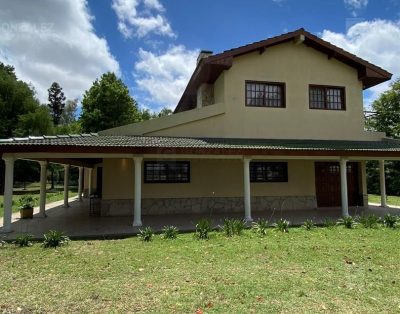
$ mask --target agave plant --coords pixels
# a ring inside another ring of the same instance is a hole
[[[173,226],[164,226],[163,230],[162,231],[162,238],[165,239],[176,239],[178,235],[179,231],[177,227]]]
[[[349,229],[353,229],[357,224],[357,223],[353,217],[351,216],[345,216],[337,221],[337,225],[342,225],[346,228]]]
[[[263,219],[259,219],[258,221],[254,222],[253,221],[252,229],[258,234],[262,236],[264,236],[267,234],[267,230],[269,226],[269,222],[267,220]]]
[[[196,230],[195,234],[197,238],[197,239],[204,240],[209,239],[209,234],[212,230],[211,224],[210,220],[203,218],[197,222],[196,226]]]
[[[287,220],[282,218],[272,225],[276,228],[276,230],[286,233],[289,232],[289,228],[290,222]]]
[[[383,225],[388,228],[395,228],[399,221],[399,217],[394,215],[388,214],[387,214],[383,217],[382,221]]]
[[[62,232],[54,230],[50,230],[48,233],[44,234],[44,236],[43,247],[48,248],[57,248],[57,247],[65,245],[69,243],[70,239]]]
[[[148,226],[143,229],[139,229],[139,233],[138,235],[141,240],[145,242],[149,242],[152,241],[154,234],[154,230],[150,227]]]
[[[20,236],[19,234],[14,242],[13,242],[16,246],[21,247],[27,247],[32,246],[32,243],[33,235],[29,234],[20,234]]]
[[[307,230],[311,230],[311,229],[315,228],[315,225],[312,219],[309,219],[305,220],[302,226],[303,228]]]

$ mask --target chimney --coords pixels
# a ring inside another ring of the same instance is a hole
[[[212,55],[213,53],[212,51],[202,50],[201,51],[198,56],[197,60],[197,64],[199,64],[201,60],[208,57]]]

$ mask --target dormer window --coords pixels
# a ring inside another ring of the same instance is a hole
[[[309,85],[309,103],[310,109],[315,109],[336,110],[345,110],[345,91],[344,87],[323,86],[317,85]]]
[[[268,107],[285,108],[285,87],[284,83],[267,82],[246,81],[246,106],[263,107]]]

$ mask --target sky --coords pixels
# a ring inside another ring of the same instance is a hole
[[[68,99],[82,99],[84,93],[101,74],[108,71],[115,72],[129,88],[131,94],[142,108],[158,111],[164,107],[174,109],[196,65],[196,59],[200,50],[210,50],[216,53],[304,27],[308,31],[393,73],[393,79],[400,77],[400,0],[173,0],[0,0],[0,62],[13,65],[19,78],[32,84],[41,102],[47,103],[47,90],[54,80],[61,85]],[[364,104],[368,107],[379,94],[390,87],[388,82],[364,91]]]

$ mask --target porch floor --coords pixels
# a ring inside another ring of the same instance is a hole
[[[33,219],[19,219],[19,214],[14,214],[12,226],[13,230],[11,233],[2,233],[0,228],[0,239],[5,239],[10,240],[14,239],[21,233],[27,233],[31,234],[36,238],[42,238],[44,233],[50,230],[60,230],[72,238],[91,238],[124,237],[133,235],[138,233],[139,228],[132,226],[133,217],[129,216],[107,217],[97,217],[89,216],[89,202],[86,198],[82,203],[75,198],[70,200],[70,208],[64,208],[62,202],[55,203],[49,206],[50,208],[46,210],[47,218],[42,218],[35,214]],[[186,214],[164,215],[146,215],[142,217],[143,226],[150,226],[158,232],[166,225],[174,225],[181,231],[193,231],[195,224],[200,218],[209,217],[215,227],[222,224],[224,218],[243,218],[244,213],[214,214]],[[292,225],[300,225],[307,219],[313,219],[314,223],[321,224],[327,218],[337,220],[341,215],[341,208],[319,208],[314,210],[292,210],[253,212],[252,216],[254,220],[261,218],[266,219],[271,223],[281,218],[288,219]],[[360,208],[350,208],[350,215],[358,215],[362,213],[373,213],[381,217],[387,213],[400,215],[400,208],[390,207],[384,208],[370,204],[368,209],[364,210]]]

